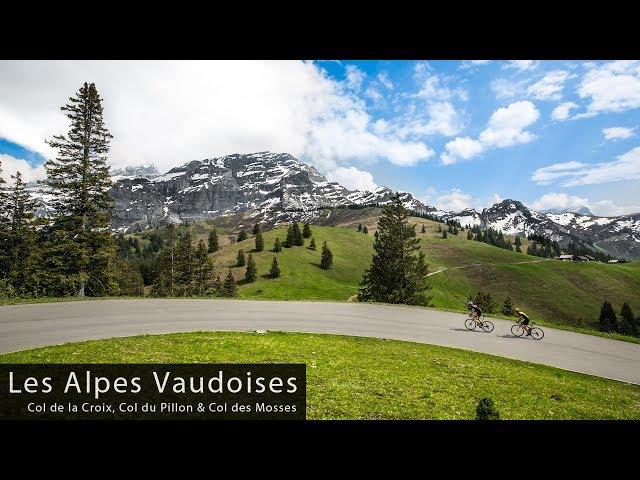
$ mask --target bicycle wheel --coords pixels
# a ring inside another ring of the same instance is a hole
[[[531,337],[537,340],[541,340],[544,336],[544,332],[541,328],[535,327],[533,327],[531,331]]]
[[[520,337],[525,333],[524,330],[520,324],[515,324],[511,327],[511,331],[514,336]]]
[[[469,330],[474,330],[476,326],[476,324],[475,320],[471,318],[467,318],[465,321],[465,327]]]
[[[481,325],[482,330],[488,333],[494,330],[494,326],[492,322],[488,320],[484,320]]]

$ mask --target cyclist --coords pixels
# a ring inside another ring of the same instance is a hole
[[[531,326],[529,326],[529,322],[530,320],[528,316],[522,311],[517,307],[516,306],[515,311],[516,315],[519,317],[519,321],[527,331],[527,336],[531,336]]]
[[[467,306],[467,307],[471,314],[478,323],[482,323],[481,317],[482,315],[482,311],[481,307],[477,305],[470,301],[468,301]]]

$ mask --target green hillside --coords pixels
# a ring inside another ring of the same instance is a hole
[[[479,242],[466,240],[466,230],[444,240],[437,231],[438,223],[414,217],[423,250],[432,272],[439,271],[430,276],[434,308],[463,311],[469,293],[476,293],[479,289],[492,294],[499,308],[507,295],[536,321],[551,325],[596,328],[600,305],[604,299],[610,300],[618,311],[623,301],[628,301],[636,313],[640,311],[640,262],[614,265],[598,263],[575,263],[544,259],[498,248]],[[258,266],[259,279],[250,285],[242,283],[245,267],[234,267],[238,249],[242,248],[247,253],[253,251],[255,240],[251,237],[243,242],[226,245],[212,256],[217,270],[223,277],[229,266],[239,282],[239,298],[291,300],[295,299],[334,300],[345,301],[357,293],[359,281],[371,258],[375,224],[370,224],[368,236],[358,232],[352,227],[312,227],[318,250],[312,251],[305,247],[293,247],[276,254],[270,251],[277,235],[282,242],[286,235],[286,226],[263,233],[266,251],[253,254]],[[327,271],[319,268],[321,244],[326,240],[334,255],[334,267]],[[278,259],[282,272],[279,279],[265,278],[274,255]],[[424,234],[419,232],[423,223],[428,231]]]

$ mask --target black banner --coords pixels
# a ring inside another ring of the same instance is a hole
[[[306,369],[304,364],[1,364],[0,369],[0,420],[263,420],[304,420],[306,416]]]

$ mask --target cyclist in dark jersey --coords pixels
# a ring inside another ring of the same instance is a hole
[[[470,311],[475,317],[476,320],[481,323],[482,312],[481,308],[477,305],[470,301],[469,301],[467,305],[467,306]]]
[[[522,311],[518,308],[516,306],[515,311],[515,312],[523,326],[527,331],[527,336],[531,336],[531,328],[529,325],[530,318]]]

